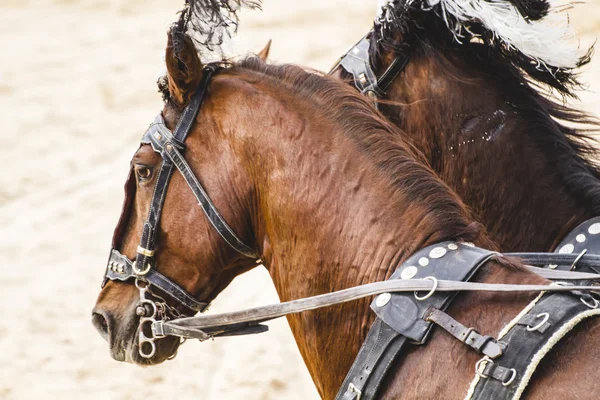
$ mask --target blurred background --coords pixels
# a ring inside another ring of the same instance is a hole
[[[0,0],[0,114],[2,118],[0,157],[3,161],[0,190],[0,399],[68,398],[95,399],[319,399],[284,319],[270,324],[272,330],[264,335],[185,343],[176,359],[147,369],[111,360],[107,345],[90,324],[90,314],[96,298],[123,197],[122,189],[130,160],[147,125],[163,105],[155,83],[166,41],[166,32],[184,0]],[[272,38],[271,60],[297,63],[325,71],[369,29],[376,12],[376,0],[264,0],[263,11],[243,11],[234,53],[257,52]],[[212,313],[279,301],[266,272],[259,268],[237,279],[213,304]],[[589,0],[569,12],[583,47],[592,44],[600,34],[600,0]],[[597,57],[583,72],[582,80],[590,85],[577,106],[600,115],[600,63]]]

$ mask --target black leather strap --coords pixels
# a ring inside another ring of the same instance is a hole
[[[530,310],[508,329],[507,333],[498,340],[504,344],[504,353],[495,360],[483,359],[478,363],[478,376],[470,399],[492,399],[499,400],[518,399],[529,378],[526,374],[530,365],[536,366],[542,360],[538,354],[545,355],[558,340],[584,319],[598,314],[598,304],[595,300],[587,306],[578,294],[566,292],[554,293],[548,292],[538,299]]]
[[[203,80],[198,91],[193,95],[188,105],[184,110],[173,133],[167,128],[161,115],[157,117],[142,137],[141,143],[151,145],[154,150],[161,155],[163,161],[158,172],[148,215],[142,230],[141,241],[135,263],[114,249],[111,252],[105,275],[107,279],[124,281],[134,278],[148,282],[190,310],[196,312],[205,310],[208,304],[197,300],[178,285],[156,271],[154,252],[157,233],[168,185],[175,165],[184,177],[211,223],[226,242],[239,252],[251,258],[258,258],[256,252],[242,242],[224,220],[216,209],[180,152],[185,148],[184,142],[192,127],[213,74],[218,70],[219,66],[209,65],[204,70]],[[116,234],[113,245],[113,249],[120,245],[120,235]]]
[[[380,97],[384,95],[389,86],[404,69],[411,58],[405,54],[399,54],[379,78],[377,76],[373,70],[370,58],[370,42],[369,38],[372,32],[369,32],[343,56],[330,73],[340,65],[345,71],[353,76],[356,88],[363,94],[366,94],[371,97]]]
[[[374,398],[389,368],[396,357],[408,344],[407,338],[395,331],[381,320],[376,318],[362,346],[336,397],[339,400],[347,400],[370,399]]]
[[[387,371],[409,340],[414,343],[424,343],[434,322],[425,320],[431,308],[446,309],[456,293],[447,293],[435,292],[428,299],[418,300],[413,293],[396,293],[379,295],[370,306],[378,316],[369,332],[361,348],[336,397],[337,400],[364,399],[374,399]],[[432,276],[439,279],[466,281],[495,253],[469,245],[444,242],[421,250],[406,260],[394,273],[390,279],[420,279]]]
[[[555,265],[561,268],[555,268],[561,270],[569,270],[575,261],[577,261],[574,270],[581,272],[596,273],[600,273],[600,254],[589,254],[589,251],[593,251],[600,253],[600,246],[594,246],[593,250],[588,250],[588,252],[582,256],[578,253],[569,254],[551,253],[504,253],[504,255],[519,258],[526,264],[537,266],[542,266]]]
[[[440,310],[432,308],[426,318],[427,321],[433,322],[449,333],[457,339],[478,352],[487,356],[493,359],[502,355],[502,347],[493,337],[486,335],[482,335],[473,328],[468,328],[444,312]]]
[[[145,280],[149,282],[173,299],[177,301],[195,313],[202,312],[208,307],[208,303],[199,301],[178,285],[167,278],[154,269],[150,269],[145,276]],[[113,280],[118,280],[124,282],[136,277],[136,275],[132,268],[132,261],[118,251],[113,249],[110,256],[106,273],[106,278]]]

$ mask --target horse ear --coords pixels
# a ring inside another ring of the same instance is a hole
[[[203,75],[202,66],[195,46],[191,38],[185,34],[173,29],[168,33],[168,41],[166,50],[165,59],[167,69],[168,87],[172,101],[177,105],[182,107],[186,105],[197,89]]]
[[[270,49],[272,42],[272,41],[270,38],[269,40],[265,46],[257,55],[263,62],[266,62],[269,55]]]

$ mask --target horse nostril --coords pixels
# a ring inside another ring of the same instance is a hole
[[[99,312],[94,311],[92,314],[92,322],[95,327],[99,332],[104,339],[108,341],[109,337],[109,324],[107,318]]]

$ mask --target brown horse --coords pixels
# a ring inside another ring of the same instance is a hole
[[[598,129],[595,120],[546,96],[541,88],[544,84],[566,96],[573,96],[578,85],[575,74],[577,67],[589,62],[589,53],[566,67],[556,67],[528,56],[501,39],[501,32],[490,30],[474,17],[467,23],[458,22],[443,12],[442,3],[461,3],[445,0],[430,8],[425,0],[398,0],[385,7],[370,36],[370,58],[375,74],[380,77],[396,58],[409,60],[403,70],[380,97],[380,109],[424,155],[439,177],[455,191],[485,226],[493,240],[505,251],[552,251],[568,232],[587,219],[600,215],[600,171],[588,160],[598,154],[585,130],[574,129],[574,123],[587,123],[588,129]],[[525,20],[522,37],[536,36],[535,26],[544,23],[549,11],[547,1],[501,0],[493,3],[494,7],[510,7],[514,4]],[[561,42],[548,44],[545,50],[549,55]],[[352,77],[339,67],[334,71],[345,79]],[[449,26],[462,27],[459,36]],[[538,34],[532,41],[540,41],[540,36],[549,30]]]
[[[398,129],[382,118],[367,100],[339,81],[307,72],[297,66],[269,66],[256,57],[231,65],[213,78],[186,143],[185,158],[218,209],[237,235],[256,249],[270,275],[282,301],[301,298],[388,278],[399,264],[418,249],[444,240],[470,241],[488,249],[495,245],[481,232],[457,196],[436,177],[410,145],[400,142]],[[202,302],[210,302],[238,275],[256,266],[255,261],[237,253],[216,234],[180,173],[175,173],[169,183],[157,234],[156,261],[160,273],[174,281]],[[333,399],[374,318],[365,300],[287,317],[297,344],[322,398]],[[443,332],[435,331],[427,345],[413,348],[397,362],[384,385],[382,398],[426,399],[456,399],[464,397],[480,356]],[[579,327],[544,360],[528,390],[529,398],[596,398],[597,374],[599,320],[591,319],[585,331]],[[180,343],[170,338],[158,339],[156,355],[146,360],[138,355],[138,291],[132,282],[109,281],[99,294],[92,321],[109,344],[114,359],[148,365],[159,363],[173,355]],[[202,79],[202,66],[192,41],[178,28],[171,30],[166,55],[168,75],[165,107],[162,112],[169,129],[174,129]],[[135,256],[162,158],[148,145],[142,145],[132,159],[134,180],[127,190],[133,204],[123,216],[124,232],[118,251],[131,258]],[[533,298],[534,294],[480,293],[460,294],[448,311],[456,319],[484,333],[495,334]],[[487,263],[476,276],[477,281],[500,283],[542,283],[546,281],[499,257]]]

